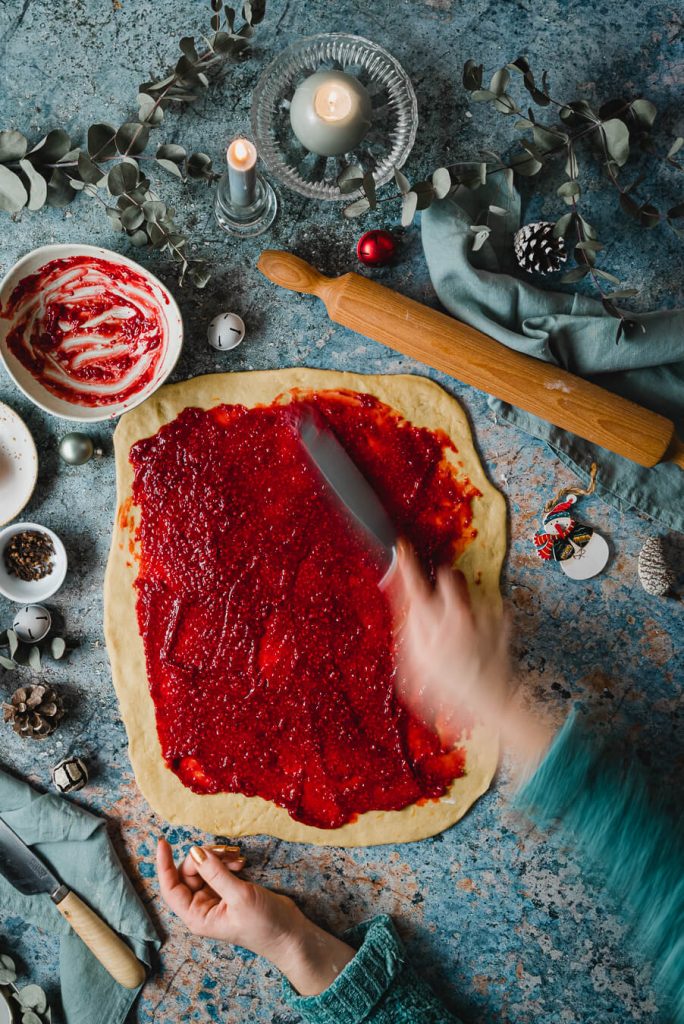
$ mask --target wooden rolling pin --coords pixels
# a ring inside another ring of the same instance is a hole
[[[684,444],[677,438],[672,421],[553,365],[507,348],[470,326],[353,272],[336,278],[325,277],[299,257],[284,251],[263,250],[257,267],[269,280],[286,289],[316,295],[322,300],[332,320],[524,410],[641,465],[649,467],[669,460],[684,468]]]

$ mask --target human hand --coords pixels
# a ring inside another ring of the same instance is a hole
[[[175,863],[170,845],[162,837],[157,846],[157,865],[161,894],[168,906],[187,926],[193,934],[222,940],[242,946],[268,959],[282,971],[301,994],[310,995],[317,994],[329,986],[342,969],[354,956],[354,950],[310,921],[290,898],[238,877],[236,873],[244,867],[245,859],[232,852],[236,848],[206,848],[194,846],[179,868]]]
[[[395,617],[397,641],[397,686],[400,697],[412,710],[434,726],[444,743],[453,744],[459,737],[459,717],[465,712],[499,732],[513,751],[527,760],[540,757],[550,738],[549,730],[512,700],[508,647],[509,631],[506,620],[483,612],[474,613],[469,600],[466,582],[462,574],[444,565],[438,570],[434,589],[430,586],[411,547],[401,542],[398,552],[397,569],[389,589]]]

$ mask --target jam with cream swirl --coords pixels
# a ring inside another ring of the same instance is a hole
[[[9,350],[29,372],[55,396],[73,404],[96,407],[119,404],[137,395],[156,378],[168,344],[164,307],[167,297],[140,273],[126,265],[91,256],[73,256],[50,261],[16,285],[0,314],[13,322],[6,341]]]

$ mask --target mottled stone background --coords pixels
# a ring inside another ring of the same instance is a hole
[[[209,371],[305,365],[361,371],[427,373],[465,403],[491,478],[507,495],[510,513],[510,549],[503,586],[514,618],[515,652],[529,692],[560,721],[573,697],[594,708],[608,733],[624,738],[625,758],[642,764],[658,789],[671,793],[682,780],[682,605],[647,597],[635,574],[640,546],[658,528],[634,514],[620,514],[596,498],[585,501],[584,518],[607,534],[613,553],[607,571],[596,580],[575,584],[536,558],[529,543],[543,502],[572,476],[541,443],[493,421],[483,395],[331,324],[316,301],[276,292],[253,267],[262,244],[293,248],[330,273],[355,268],[354,245],[361,226],[343,221],[336,205],[317,205],[281,190],[281,214],[268,237],[241,245],[223,236],[212,219],[212,190],[164,177],[158,184],[215,269],[207,291],[177,290],[174,270],[159,252],[130,251],[125,238],[112,234],[99,206],[83,197],[66,210],[2,216],[1,272],[27,251],[46,242],[89,241],[128,252],[170,284],[182,307],[188,338],[174,380]],[[290,891],[322,922],[337,930],[381,910],[393,914],[417,966],[467,1022],[667,1022],[650,988],[651,970],[632,957],[617,909],[580,871],[573,855],[519,824],[507,809],[508,773],[505,764],[491,792],[450,832],[419,844],[354,851],[325,850],[259,839],[246,840],[250,876]],[[231,74],[194,110],[167,119],[158,136],[221,156],[227,138],[248,127],[251,92],[262,68],[278,51],[303,34],[334,30],[360,33],[386,46],[401,60],[414,81],[421,115],[417,143],[406,169],[413,176],[486,147],[504,149],[514,133],[509,122],[477,107],[470,118],[459,75],[464,58],[475,55],[489,69],[525,52],[536,69],[550,68],[554,94],[574,88],[591,101],[643,91],[660,106],[668,132],[683,134],[684,32],[680,5],[652,0],[625,0],[620,4],[572,0],[311,1],[271,0],[251,58]],[[202,836],[170,828],[151,813],[133,780],[103,641],[101,595],[114,503],[114,466],[111,456],[81,468],[66,467],[57,456],[57,440],[66,427],[26,402],[3,374],[0,395],[25,417],[40,449],[40,483],[25,514],[54,528],[65,539],[72,569],[54,604],[81,645],[64,664],[48,665],[44,676],[67,694],[70,716],[54,738],[32,746],[2,728],[0,760],[42,787],[49,784],[49,767],[69,750],[87,757],[93,776],[80,802],[108,816],[115,841],[165,940],[159,969],[146,987],[132,1018],[145,1024],[175,1024],[179,1021],[290,1021],[274,970],[244,951],[189,938],[159,903],[153,868],[154,839],[163,831],[180,850]],[[4,0],[0,7],[0,123],[38,137],[59,124],[76,134],[94,120],[121,122],[134,113],[137,84],[175,59],[177,38],[204,29],[208,4],[178,0]],[[613,197],[598,195],[598,181],[588,194],[591,218],[614,243],[609,267],[643,288],[639,308],[683,304],[682,249],[663,229],[642,233],[620,214]],[[18,920],[0,920],[0,942],[16,951],[25,971],[57,996],[57,943]],[[404,233],[399,264],[373,276],[419,299],[434,303],[417,229]],[[237,352],[223,356],[206,347],[205,331],[208,320],[224,308],[238,311],[247,322],[247,340]],[[556,218],[559,204],[548,185],[533,210]],[[664,177],[658,185],[673,202],[682,199],[683,181]],[[396,208],[386,205],[367,225],[396,223]],[[3,673],[0,688],[6,696],[17,680]],[[109,454],[111,427],[97,430]],[[12,614],[9,604],[0,602],[2,626]]]

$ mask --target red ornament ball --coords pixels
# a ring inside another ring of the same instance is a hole
[[[398,247],[397,240],[388,230],[376,229],[365,232],[359,239],[357,245],[357,257],[362,264],[369,267],[381,267],[390,264],[396,256]]]

